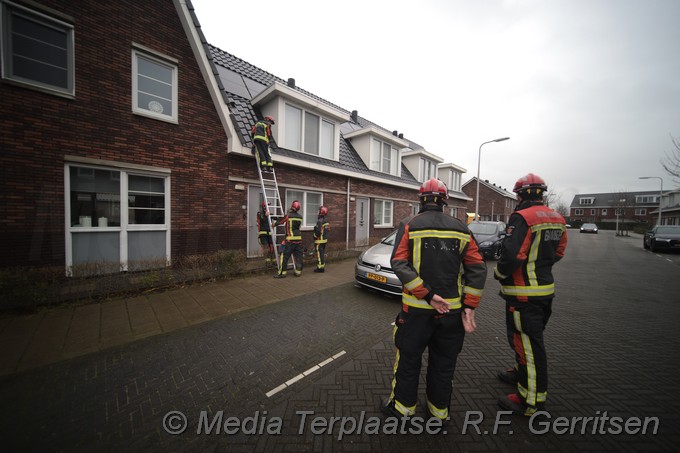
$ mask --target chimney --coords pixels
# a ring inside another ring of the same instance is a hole
[[[395,136],[398,136],[398,131],[394,130],[396,131],[394,131],[391,133]]]
[[[403,133],[399,133],[398,137],[401,139],[403,139]]]
[[[295,88],[295,79],[293,78],[288,78],[288,79],[287,83],[288,87]]]
[[[357,110],[353,110],[351,113],[351,120],[356,123],[358,122],[358,112]]]

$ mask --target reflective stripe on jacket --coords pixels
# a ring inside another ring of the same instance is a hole
[[[450,303],[450,310],[460,309],[463,303],[471,307],[477,307],[482,294],[486,278],[486,266],[479,252],[476,242],[463,222],[443,213],[440,206],[432,205],[425,205],[419,214],[404,220],[399,226],[391,259],[392,268],[403,284],[402,302],[406,306],[435,310],[428,302],[435,293]]]
[[[319,217],[316,224],[314,228],[314,243],[317,244],[327,243],[328,239],[328,234],[330,229],[330,225],[328,221],[327,221],[325,217]]]
[[[538,202],[528,202],[526,206],[519,209],[511,215],[508,224],[508,234],[503,243],[504,251],[494,271],[501,284],[501,295],[505,298],[525,302],[533,298],[553,298],[555,290],[552,266],[564,256],[567,240],[565,221],[562,215]]]
[[[276,222],[275,226],[285,224],[286,234],[286,240],[289,241],[298,241],[298,242],[302,240],[301,231],[300,231],[303,219],[299,213],[295,211],[290,210],[286,216]]]
[[[270,126],[267,122],[259,121],[253,126],[252,130],[253,140],[262,140],[269,144],[269,139],[271,136],[271,131]]]

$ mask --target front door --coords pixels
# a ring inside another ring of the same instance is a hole
[[[369,237],[369,222],[370,204],[368,198],[356,198],[356,246],[363,246],[368,245]]]
[[[260,208],[263,199],[261,187],[252,185],[250,185],[248,189],[248,204],[246,212],[247,218],[247,257],[256,257],[262,255],[261,247],[258,241],[258,236],[257,213]]]

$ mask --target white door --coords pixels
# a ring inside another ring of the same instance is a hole
[[[255,257],[263,255],[258,240],[258,236],[257,213],[260,208],[263,199],[261,187],[250,185],[248,191],[248,204],[246,212],[247,218],[247,257]]]
[[[368,198],[356,198],[356,246],[364,246],[368,244],[369,238],[369,227],[370,209],[369,211],[370,204]]]

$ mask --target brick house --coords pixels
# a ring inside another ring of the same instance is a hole
[[[276,119],[273,155],[284,204],[296,198],[303,202],[304,242],[309,245],[318,205],[330,207],[331,243],[350,248],[383,236],[417,208],[417,192],[422,176],[436,175],[442,160],[403,137],[295,86],[293,79],[283,80],[206,43],[189,0],[164,0],[103,2],[84,0],[0,0],[2,16],[0,110],[0,180],[2,219],[0,266],[65,266],[67,271],[80,264],[107,263],[106,271],[133,270],[171,262],[174,258],[226,249],[246,249],[250,257],[259,254],[254,221],[259,204],[260,188],[248,130],[256,119],[269,114]],[[452,187],[453,208],[461,209],[467,196]],[[464,169],[450,165],[446,176],[459,179]]]
[[[498,221],[507,222],[517,204],[517,200],[515,194],[506,190],[499,186],[486,180],[480,180],[479,189],[479,219],[485,221]],[[475,200],[477,188],[477,178],[473,177],[462,185],[462,190],[470,199],[467,205],[468,212],[474,214],[476,204]]]
[[[636,192],[592,193],[575,195],[570,205],[568,221],[576,226],[586,222],[597,223],[600,228],[614,229],[618,220],[619,224],[630,226],[644,223],[654,225],[657,221],[660,191],[641,191]]]

